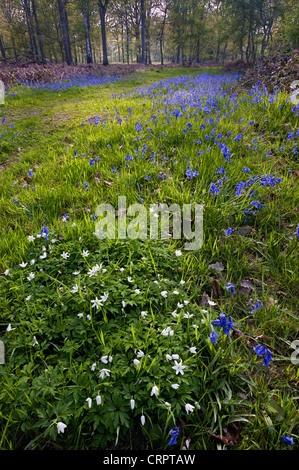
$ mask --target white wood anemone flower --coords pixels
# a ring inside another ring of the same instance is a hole
[[[58,434],[60,433],[64,433],[64,431],[67,426],[66,424],[62,422],[58,422],[57,425],[57,430]]]

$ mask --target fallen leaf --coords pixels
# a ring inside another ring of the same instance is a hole
[[[223,271],[225,269],[222,263],[218,262],[217,262],[214,264],[209,265],[209,267],[217,271]]]
[[[241,281],[240,282],[240,286],[246,289],[249,289],[254,290],[254,286],[255,287],[253,283],[249,281],[245,280]]]

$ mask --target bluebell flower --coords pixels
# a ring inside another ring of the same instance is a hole
[[[49,232],[48,228],[43,224],[42,224],[43,226],[40,232],[43,236],[46,239],[44,240],[48,240],[48,236]]]
[[[171,436],[168,446],[173,445],[175,445],[177,442],[177,440],[179,432],[179,429],[180,428],[176,427],[170,431],[170,436]]]
[[[28,177],[32,177],[33,176],[33,172],[32,169],[29,169],[28,175],[30,176]]]
[[[290,445],[293,445],[294,441],[293,443],[293,438],[286,435],[285,435],[280,439]]]
[[[230,228],[225,231],[225,232],[227,236],[230,236],[233,232],[234,230],[231,228]]]
[[[190,163],[189,164],[189,165],[186,171],[186,177],[188,180],[192,180],[191,179],[196,177],[197,175],[198,177],[197,165],[194,170],[194,171],[191,170]]]
[[[215,195],[221,192],[221,187],[218,187],[217,184],[216,185],[213,181],[209,190],[210,194],[211,192],[214,196]]]
[[[226,290],[231,292],[231,294],[235,294],[236,293],[234,289],[235,286],[231,283],[227,283],[226,286]]]
[[[218,168],[215,172],[216,173],[225,175],[225,171],[224,167],[222,167]]]
[[[226,335],[230,334],[229,333],[229,330],[233,330],[233,321],[231,317],[227,320],[227,318],[225,314],[224,313],[220,313],[219,318],[219,320],[216,320],[212,321],[212,325],[217,327],[219,326],[223,329],[223,333]]]
[[[298,223],[296,230],[297,231],[292,234],[295,235],[299,240],[299,225]]]
[[[217,339],[219,336],[219,334],[218,333],[214,331],[214,332],[211,333],[209,337],[210,342],[215,344],[217,343]]]
[[[255,352],[258,356],[263,357],[264,365],[267,367],[272,359],[272,357],[270,351],[263,345],[258,345],[254,348],[253,348]]]
[[[256,310],[262,307],[262,303],[263,302],[259,301],[254,305],[253,305],[251,310],[250,313],[251,314],[253,315],[255,310]]]

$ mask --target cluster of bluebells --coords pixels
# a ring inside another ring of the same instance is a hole
[[[218,180],[217,183],[212,182],[210,187],[209,192],[213,194],[214,195],[216,195],[220,193],[222,189],[223,183],[224,180],[225,182],[226,177],[222,177],[224,178]]]
[[[219,327],[223,330],[223,334],[225,335],[229,335],[229,331],[234,329],[233,321],[231,317],[229,315],[228,319],[227,317],[224,313],[220,313],[219,318],[219,319],[212,321],[212,325],[215,327]],[[209,338],[211,342],[212,343],[216,344],[218,339],[219,335],[216,331],[214,331],[210,334]]]
[[[255,353],[260,357],[263,357],[263,362],[266,367],[268,367],[272,359],[271,353],[266,346],[262,345],[257,345],[257,346],[253,348]]]
[[[15,96],[20,93],[24,90],[29,89],[35,92],[62,92],[76,88],[81,88],[81,89],[93,86],[103,85],[113,83],[121,82],[126,80],[126,78],[115,75],[111,76],[91,75],[79,75],[66,77],[65,76],[64,80],[54,80],[51,82],[45,82],[37,81],[33,79],[29,80],[16,80],[12,89],[7,89],[7,96]]]
[[[252,316],[254,313],[254,312],[262,307],[262,303],[259,299],[256,304],[252,306],[250,313]]]
[[[48,240],[49,231],[47,227],[43,224],[42,224],[43,226],[40,232],[41,234],[45,239],[46,240],[48,241],[49,239]]]
[[[191,180],[196,177],[197,177],[199,173],[198,174],[197,165],[193,171],[191,168],[191,162],[190,162],[186,171],[186,178],[187,180]]]

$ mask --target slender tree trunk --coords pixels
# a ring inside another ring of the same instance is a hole
[[[145,23],[146,19],[145,4],[145,0],[139,0],[141,1],[140,6],[141,4],[141,61],[144,65],[145,61],[145,52],[146,46],[145,39],[145,30],[146,26]]]
[[[161,61],[161,65],[164,65],[163,48],[163,41],[161,37],[160,39],[160,51]]]
[[[189,56],[189,65],[191,65],[193,60],[193,46],[192,37],[191,35],[190,40]]]
[[[196,44],[196,62],[199,63],[200,61],[200,40],[198,37]]]
[[[92,55],[92,51],[90,37],[90,31],[89,20],[87,14],[86,5],[85,0],[82,0],[82,9],[84,24],[85,39],[86,47],[86,57],[87,63],[91,63],[93,62]]]
[[[127,7],[126,5],[125,13],[125,17],[126,35],[126,47],[127,63],[129,66],[130,61],[129,46],[129,31],[128,18],[128,14]]]
[[[17,50],[13,34],[12,35],[11,37],[13,48],[15,59],[18,63],[18,57]]]
[[[161,65],[165,64],[164,63],[163,49],[163,45],[164,35],[166,21],[167,15],[168,6],[168,2],[167,1],[164,13],[164,15],[161,29],[160,40],[159,38],[160,44],[160,49],[161,61]]]
[[[40,29],[37,15],[36,8],[35,0],[31,0],[33,17],[34,19],[37,36],[38,40],[41,58],[42,63],[45,63],[45,59],[44,48],[42,37]]]
[[[6,54],[4,44],[3,39],[0,33],[0,48],[1,54],[3,59],[6,60]]]
[[[239,43],[240,51],[240,59],[243,63],[244,60],[243,45],[243,37],[245,25],[245,14],[243,14],[241,28],[240,45]]]
[[[145,63],[151,64],[152,63],[151,59],[150,34],[150,16],[148,13],[148,17],[145,26],[146,44],[145,46],[146,50],[146,58]]]
[[[219,60],[220,48],[220,39],[219,37],[217,42],[216,57],[216,62],[220,61]]]
[[[32,23],[32,19],[30,7],[28,0],[23,0],[23,4],[26,20],[27,27],[28,31],[30,46],[32,58],[33,60],[38,61],[38,51]]]
[[[176,62],[178,65],[180,62],[180,45],[177,46]]]
[[[226,41],[224,48],[222,56],[222,61],[223,65],[226,59],[226,52],[228,44]]]
[[[102,46],[103,54],[103,65],[106,66],[108,65],[107,41],[106,34],[106,26],[105,22],[106,16],[107,7],[109,0],[98,0],[99,9],[101,25]]]
[[[73,49],[74,55],[74,62],[76,66],[78,63],[77,50],[77,46],[75,41],[74,40],[74,45]]]
[[[66,4],[65,0],[58,0],[58,5],[60,20],[60,25],[62,33],[63,39],[64,49],[66,61],[68,65],[72,65],[73,63],[71,50],[69,33],[68,22],[68,18],[66,8]]]
[[[123,21],[121,24],[121,50],[122,58],[122,62],[125,63],[124,48],[124,34]]]
[[[142,58],[142,54],[140,36],[140,20],[141,16],[139,13],[139,1],[141,0],[135,0],[134,3],[133,7],[134,23],[134,34],[136,41],[136,61],[137,63],[141,63]],[[131,62],[133,62],[132,53],[132,49],[131,52]]]

